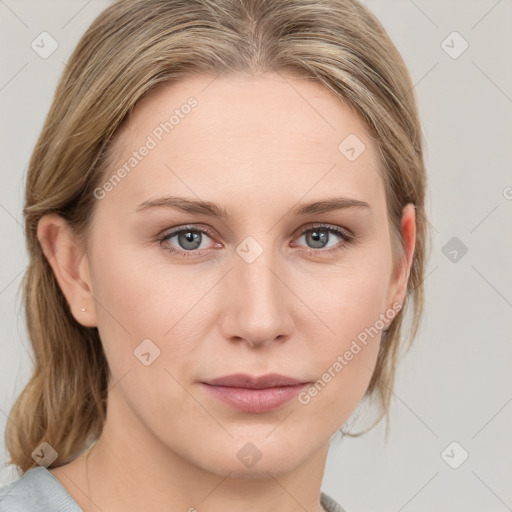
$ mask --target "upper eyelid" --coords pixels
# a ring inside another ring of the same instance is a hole
[[[191,231],[195,231],[207,234],[208,236],[212,237],[210,230],[206,228],[198,226],[189,226],[185,225],[184,227],[169,228],[169,229],[163,231],[159,236],[159,238],[165,238],[170,236],[174,236],[182,232]]]

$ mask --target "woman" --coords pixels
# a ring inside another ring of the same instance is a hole
[[[387,415],[399,347],[412,341],[419,325],[423,302],[423,279],[428,233],[424,206],[426,182],[420,125],[411,80],[400,55],[375,17],[355,0],[127,0],[115,2],[93,22],[69,60],[29,166],[24,213],[30,264],[23,282],[28,328],[35,356],[34,374],[12,409],[6,433],[7,448],[22,477],[0,491],[0,510],[132,510],[341,511],[345,510],[320,489],[330,441],[363,400],[372,401],[379,414],[375,424]],[[413,307],[411,328],[401,337],[404,307]]]

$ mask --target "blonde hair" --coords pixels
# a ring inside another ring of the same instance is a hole
[[[62,465],[77,457],[89,440],[99,437],[105,420],[109,370],[97,328],[82,327],[73,317],[36,235],[39,219],[52,211],[66,218],[78,236],[85,236],[96,202],[93,191],[102,183],[109,164],[109,149],[117,131],[139,100],[158,84],[177,81],[191,75],[289,71],[318,81],[354,109],[364,121],[381,154],[394,261],[404,256],[400,230],[402,210],[408,202],[416,208],[416,240],[406,299],[382,339],[376,367],[365,396],[377,398],[381,413],[378,421],[388,413],[399,346],[413,342],[423,311],[423,283],[427,241],[427,222],[425,211],[426,178],[422,150],[422,136],[413,85],[400,54],[374,15],[356,0],[119,0],[102,12],[83,35],[66,66],[28,168],[24,214],[29,263],[22,284],[28,332],[35,356],[33,374],[12,408],[6,430],[6,446],[11,458],[8,462],[23,472],[36,465],[30,453],[45,440],[59,453],[51,467]],[[414,308],[408,339],[400,341],[403,316],[410,302]]]

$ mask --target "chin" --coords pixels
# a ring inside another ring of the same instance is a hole
[[[304,443],[298,443],[299,447],[288,444],[276,437],[275,442],[258,442],[259,436],[255,436],[256,441],[252,442],[246,439],[239,439],[235,438],[225,443],[219,443],[212,451],[212,447],[196,455],[196,463],[208,471],[223,476],[230,474],[230,478],[245,480],[254,479],[268,479],[270,474],[276,477],[287,474],[305,462],[308,453]]]
[[[220,475],[224,477],[229,474],[230,479],[248,480],[269,479],[269,474],[275,477],[280,477],[293,471],[296,467],[300,465],[301,461],[296,459],[292,454],[284,454],[280,453],[271,455],[264,456],[251,467],[246,467],[237,459],[232,458],[215,461],[210,460],[206,463],[208,467],[203,466],[203,468],[209,471]]]

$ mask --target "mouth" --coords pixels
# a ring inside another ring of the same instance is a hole
[[[311,383],[279,374],[269,374],[257,377],[246,374],[235,374],[210,380],[199,383],[210,395],[232,407],[244,412],[261,413],[272,411],[282,406],[291,400]]]

